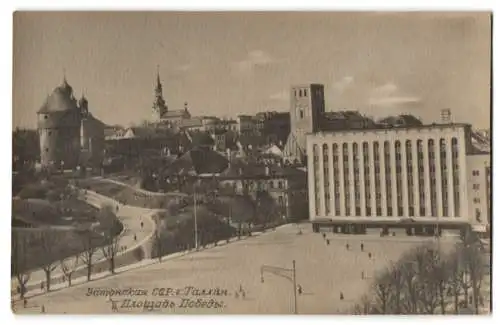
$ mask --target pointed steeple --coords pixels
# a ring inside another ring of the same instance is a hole
[[[160,76],[159,69],[159,65],[157,65],[157,76],[155,88],[155,92],[156,96],[162,96],[162,86]]]
[[[165,101],[163,97],[161,80],[160,77],[159,69],[159,65],[157,65],[157,75],[155,88],[154,93],[155,91],[155,99],[153,105],[153,110],[156,115],[160,118],[166,113],[168,109]]]

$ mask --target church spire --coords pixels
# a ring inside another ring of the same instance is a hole
[[[156,115],[160,118],[162,117],[164,113],[168,110],[166,103],[163,97],[161,80],[160,77],[159,69],[159,65],[157,65],[157,75],[155,88],[154,93],[155,91],[155,98],[153,106],[153,110]]]
[[[157,97],[160,96],[162,96],[162,86],[160,76],[159,69],[159,65],[157,65],[157,76],[155,89],[155,93]]]

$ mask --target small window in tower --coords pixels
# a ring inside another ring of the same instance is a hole
[[[300,110],[300,118],[303,119],[304,117],[304,112],[301,108]]]
[[[51,136],[52,135],[52,131],[49,131],[48,134],[48,136]]]
[[[48,152],[50,150],[47,148],[45,148],[45,152]]]
[[[302,89],[300,89],[299,92],[299,97],[302,97]]]
[[[304,89],[304,97],[307,97],[307,89]]]
[[[47,119],[49,117],[46,115],[44,115],[44,119]]]

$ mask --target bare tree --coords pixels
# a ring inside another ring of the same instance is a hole
[[[46,279],[45,282],[45,287],[47,292],[50,291],[51,278],[51,274],[55,269],[57,267],[58,255],[60,253],[59,248],[59,244],[61,241],[61,237],[59,232],[54,230],[48,229],[43,229],[40,234],[40,244],[41,252],[48,262],[41,268],[44,270]]]
[[[392,274],[386,271],[381,275],[377,277],[373,287],[375,295],[375,307],[379,313],[384,314],[389,313],[390,307],[390,296],[393,291],[394,282],[391,276]]]
[[[415,269],[415,265],[414,261],[406,261],[401,264],[400,271],[403,284],[402,297],[401,304],[402,302],[402,312],[406,314],[417,314],[418,291],[419,289],[416,284],[417,280],[417,272]]]
[[[472,289],[472,300],[474,307],[475,314],[479,313],[480,292],[481,286],[481,281],[484,274],[483,269],[480,250],[477,244],[478,243],[470,242],[466,243],[463,249],[464,262],[466,263],[466,268],[468,272],[468,278],[464,277],[463,282],[468,282],[467,287]]]
[[[97,250],[96,243],[96,239],[95,235],[92,230],[88,229],[83,232],[81,237],[82,241],[82,248],[81,259],[85,264],[87,268],[87,281],[91,281],[91,276],[94,256]]]
[[[161,262],[161,260],[164,254],[165,245],[164,240],[165,242],[165,237],[160,229],[156,229],[154,233],[153,249],[154,253],[153,256],[156,255],[158,259],[158,262]]]
[[[28,262],[29,259],[28,254],[29,248],[28,239],[26,238],[26,234],[20,233],[19,231],[13,230],[12,233],[12,253],[11,266],[12,274],[15,275],[18,283],[18,293],[20,294],[20,298],[23,299],[26,292],[26,285],[30,278],[30,273],[28,270],[29,267]]]
[[[105,205],[100,208],[98,219],[103,233],[105,244],[101,249],[104,256],[109,262],[109,270],[113,275],[115,272],[115,258],[118,252],[119,248],[119,238],[118,233],[122,226],[115,214],[112,206],[108,205]]]
[[[78,265],[79,255],[75,255],[75,256],[64,259],[61,259],[60,263],[61,267],[61,269],[65,277],[68,281],[68,286],[70,287],[71,286],[72,276],[76,269]]]

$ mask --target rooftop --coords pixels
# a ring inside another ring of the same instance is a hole
[[[371,131],[388,131],[393,130],[426,129],[435,129],[458,128],[467,128],[472,126],[466,123],[446,123],[440,124],[434,123],[432,124],[410,125],[388,125],[376,124],[372,126],[356,129],[334,129],[316,132],[317,133],[308,133],[308,135],[317,134],[345,133],[357,133]]]

